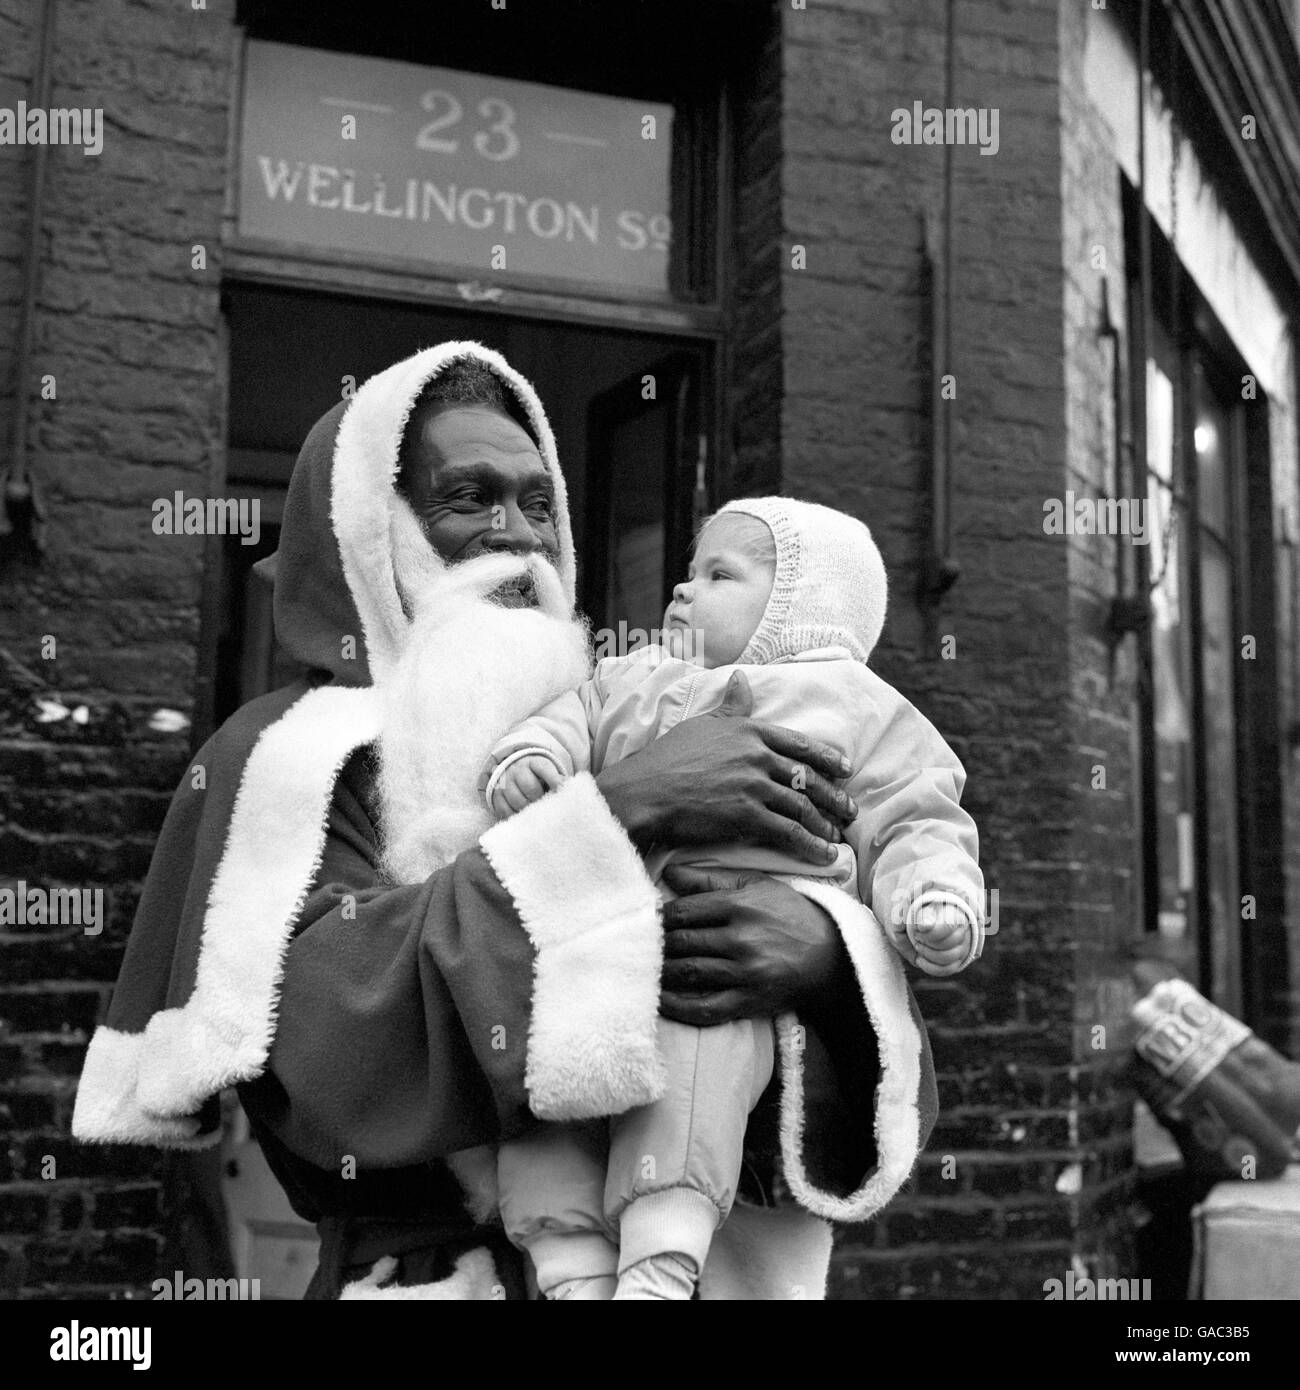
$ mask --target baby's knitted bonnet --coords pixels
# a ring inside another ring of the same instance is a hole
[[[732,500],[716,514],[739,513],[757,518],[769,528],[775,541],[776,563],[773,585],[763,616],[739,659],[743,663],[764,664],[819,648],[841,646],[865,664],[881,635],[887,606],[887,583],[884,563],[866,525],[845,513],[817,504],[772,496]]]

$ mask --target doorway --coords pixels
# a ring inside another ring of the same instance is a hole
[[[199,718],[206,736],[243,704],[293,676],[273,640],[270,587],[252,566],[276,547],[288,481],[299,448],[315,421],[339,400],[344,390],[422,348],[455,338],[476,341],[500,352],[538,391],[551,421],[568,489],[578,559],[579,605],[595,627],[656,627],[674,579],[685,569],[693,521],[709,498],[710,461],[717,455],[713,411],[716,344],[705,340],[445,310],[255,286],[233,286],[224,295],[230,350],[226,496],[259,500],[263,531],[258,546],[227,545],[212,559]]]

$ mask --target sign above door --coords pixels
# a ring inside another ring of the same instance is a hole
[[[482,279],[562,281],[639,295],[667,293],[672,105],[250,39],[245,55],[238,221],[239,236],[294,251],[341,252],[378,261],[415,260]]]

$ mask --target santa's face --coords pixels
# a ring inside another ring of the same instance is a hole
[[[558,560],[559,546],[554,488],[535,443],[519,424],[494,408],[474,405],[438,405],[422,408],[409,424],[400,484],[430,544],[449,566],[483,555],[504,552],[545,557],[553,566]],[[525,578],[503,586],[495,598],[507,606],[534,605],[537,597]]]

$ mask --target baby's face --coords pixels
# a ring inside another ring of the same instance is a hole
[[[736,662],[762,618],[771,591],[775,570],[775,545],[769,529],[756,518],[729,513],[710,521],[698,540],[686,582],[676,585],[663,621],[668,649],[673,655],[710,669]]]

